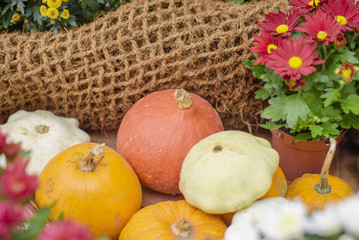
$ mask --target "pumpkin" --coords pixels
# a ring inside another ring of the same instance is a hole
[[[56,116],[51,112],[42,110],[38,110],[34,112],[20,110],[11,115],[6,123],[0,126],[1,131],[9,136],[9,140],[16,143],[21,143],[22,150],[31,151],[29,164],[26,169],[29,174],[34,174],[39,175],[42,170],[50,159],[67,148],[80,143],[88,142],[90,141],[90,137],[87,133],[80,129],[78,120],[74,118],[68,118]],[[4,158],[2,165],[5,166],[5,160]]]
[[[266,198],[281,197],[285,197],[287,190],[287,181],[285,176],[283,172],[279,166],[278,167],[272,179],[272,184],[270,188],[265,195],[259,198],[258,200],[264,199]],[[227,213],[225,214],[221,214],[220,216],[225,222],[227,226],[231,224],[234,213]]]
[[[272,148],[270,143],[266,139],[254,136],[246,132],[233,130],[231,131],[224,131],[210,135],[196,144],[190,151],[184,160],[181,171],[179,186],[184,198],[192,205],[208,213],[219,214],[234,212],[249,206],[256,200],[264,195],[270,188],[273,176],[278,167],[279,159],[278,153]]]
[[[331,163],[333,159],[337,144],[336,140],[331,138],[330,141],[330,146],[322,167],[320,174],[305,174],[301,177],[297,178],[289,185],[287,193],[285,198],[292,199],[297,199],[301,201],[306,205],[308,213],[311,214],[315,210],[319,210],[324,208],[326,204],[336,202],[342,200],[355,193],[352,186],[340,178],[330,175],[329,176],[329,171]]]
[[[255,201],[252,205],[247,208],[238,211],[234,214],[231,225],[227,229],[225,233],[225,240],[232,240],[239,239],[238,234],[241,232],[238,232],[238,228],[243,226],[247,226],[247,224],[254,225],[259,222],[263,215],[267,212],[273,210],[273,208],[280,208],[284,204],[290,201],[283,197],[272,197]]]
[[[223,125],[219,116],[215,109],[205,100],[195,94],[189,93],[182,89],[178,90],[170,89],[152,93],[146,96],[134,104],[126,114],[121,122],[117,135],[117,150],[131,165],[138,176],[142,184],[156,191],[173,194],[180,193],[178,186],[180,172],[183,161],[192,146],[202,139],[212,134],[224,130]]]
[[[97,237],[104,235],[111,237],[111,239],[117,239],[123,227],[134,213],[138,211],[141,206],[142,198],[142,192],[139,180],[131,167],[123,157],[119,155],[116,151],[102,144],[90,143],[82,143],[69,148],[52,158],[42,171],[38,179],[39,185],[35,193],[35,198],[36,202],[39,207],[52,206],[50,220],[56,220],[62,214],[65,219],[74,219],[86,225],[90,228],[93,235]]]
[[[154,240],[191,239],[195,240],[202,239],[222,239],[227,228],[224,222],[217,216],[208,214],[190,205],[184,200],[177,201],[166,201],[147,206],[143,208],[133,215],[133,216],[123,229],[118,240]]]

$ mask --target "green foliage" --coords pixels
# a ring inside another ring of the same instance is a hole
[[[46,0],[4,0],[0,2],[0,32],[5,30],[10,31],[18,30],[33,33],[39,31],[51,31],[55,33],[62,29],[66,29],[78,26],[92,21],[97,17],[122,5],[131,1],[129,0],[58,0],[59,4],[51,9],[55,14],[51,16],[47,15],[49,7]],[[44,10],[41,15],[40,7]],[[68,10],[68,15],[66,14]]]

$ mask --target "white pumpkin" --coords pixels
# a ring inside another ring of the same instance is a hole
[[[231,225],[226,229],[224,240],[231,240],[242,239],[239,237],[248,237],[248,239],[260,239],[258,232],[255,228],[257,224],[268,211],[272,211],[279,208],[290,201],[283,197],[274,197],[272,198],[268,198],[256,201],[252,205],[247,208],[237,211],[233,216]]]
[[[194,145],[187,155],[182,165],[179,184],[180,190],[187,202],[207,213],[220,214],[235,212],[241,209],[249,206],[268,191],[272,183],[273,176],[278,166],[279,160],[279,156],[266,139],[254,136],[248,133],[240,131],[223,131],[209,136]]]
[[[30,174],[35,174],[38,176],[49,160],[59,153],[73,145],[90,141],[90,137],[87,133],[80,129],[78,120],[74,118],[68,118],[57,116],[51,112],[43,110],[39,110],[31,112],[20,110],[10,116],[5,124],[0,125],[0,130],[4,133],[8,135],[8,141],[16,143],[20,143],[23,150],[30,151],[30,161],[26,171]],[[5,159],[4,156],[1,162],[4,167],[5,164]]]

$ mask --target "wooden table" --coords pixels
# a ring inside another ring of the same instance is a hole
[[[359,148],[355,146],[345,137],[344,140],[338,145],[331,169],[330,174],[341,178],[353,186],[356,192],[359,190],[359,175],[357,165],[358,156],[359,152]],[[142,205],[143,207],[163,201],[170,200],[179,200],[184,199],[182,195],[172,195],[160,193],[152,190],[147,187],[142,186],[143,194],[143,198]],[[103,143],[112,148],[116,150],[116,136],[117,132],[115,131],[113,132],[105,133],[91,132],[89,133],[91,137],[92,142]],[[270,132],[264,131],[253,134],[270,140]]]

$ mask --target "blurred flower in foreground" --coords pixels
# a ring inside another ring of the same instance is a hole
[[[65,220],[66,221],[61,221],[52,223],[45,227],[38,237],[37,240],[92,240],[94,239],[88,229],[78,223],[73,221]]]

